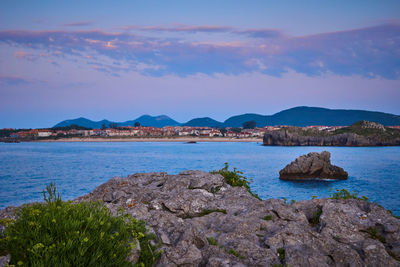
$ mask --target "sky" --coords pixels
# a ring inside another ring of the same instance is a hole
[[[211,117],[222,122],[230,116],[246,113],[269,115],[294,106],[312,106],[339,109],[361,109],[400,114],[400,0],[363,0],[357,1],[327,0],[239,1],[235,0],[169,1],[114,1],[0,0],[0,128],[28,128],[51,127],[63,120],[84,117],[94,120],[106,119],[120,122],[134,119],[144,114],[155,115],[167,115],[182,123],[196,117]]]

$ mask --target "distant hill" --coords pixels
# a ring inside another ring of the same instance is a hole
[[[101,128],[104,123],[107,127],[112,123],[116,123],[120,126],[134,126],[135,122],[139,122],[143,126],[163,127],[166,126],[180,126],[178,125],[205,127],[241,127],[244,122],[249,121],[255,121],[257,127],[280,125],[286,125],[303,127],[313,125],[338,126],[348,126],[358,121],[365,120],[382,124],[386,126],[393,126],[400,125],[400,116],[388,113],[360,110],[329,109],[316,107],[308,107],[302,106],[284,110],[272,115],[248,114],[244,114],[230,117],[222,123],[211,118],[207,117],[193,119],[183,124],[176,121],[165,115],[156,116],[144,115],[136,119],[123,122],[114,122],[106,120],[98,121],[92,121],[85,118],[81,118],[70,120],[66,120],[59,123],[54,127],[65,127],[73,124],[89,128]]]
[[[120,126],[134,126],[135,122],[139,122],[142,126],[148,126],[157,127],[161,128],[167,126],[176,126],[180,125],[180,123],[176,121],[165,115],[156,116],[144,115],[136,119],[120,123],[117,124]]]
[[[184,124],[184,126],[189,126],[208,127],[214,127],[212,128],[218,127],[222,127],[223,123],[221,122],[219,122],[213,119],[208,117],[203,117],[205,118],[199,118],[193,119]]]
[[[387,126],[390,125],[400,125],[400,116],[381,112],[377,112],[361,110],[325,109],[327,108],[305,107],[297,107],[279,112],[271,116],[267,116],[267,125],[278,125],[276,124],[299,126],[301,127],[310,125],[343,126],[348,126],[358,121],[365,120],[382,124]]]
[[[114,122],[106,120],[98,121],[93,121],[85,118],[81,118],[68,120],[63,121],[55,125],[54,127],[64,127],[72,125],[77,125],[89,128],[102,128],[103,124],[108,128],[111,124],[115,124],[115,123],[119,126],[134,126],[135,122],[139,122],[143,126],[163,127],[166,126],[177,126],[181,124],[176,121],[165,115],[156,116],[144,115],[136,119],[124,122]]]
[[[54,128],[63,127],[67,127],[72,125],[76,125],[88,128],[94,128],[92,129],[101,128],[103,124],[107,126],[108,127],[112,122],[107,120],[95,121],[94,121],[81,117],[81,118],[66,120],[63,121],[55,125]]]
[[[280,125],[286,125],[303,127],[313,125],[340,126],[348,126],[358,121],[365,120],[379,123],[388,126],[400,125],[400,116],[381,112],[377,112],[360,110],[353,110],[331,109],[312,107],[296,107],[290,109],[284,110],[273,115],[267,116],[256,114],[245,114],[231,117],[224,122],[224,127],[241,127],[243,122],[252,120],[256,121],[257,128],[258,127]]]
[[[244,115],[239,115],[231,117],[224,121],[223,126],[226,127],[242,127],[243,122],[251,121],[255,121],[257,127],[262,127],[267,125],[267,118],[268,116],[256,114],[242,114]]]

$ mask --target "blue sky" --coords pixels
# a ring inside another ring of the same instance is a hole
[[[166,114],[181,122],[197,117],[209,116],[221,121],[232,115],[244,113],[272,114],[286,108],[303,105],[337,108],[374,110],[400,114],[400,6],[400,1],[141,1],[15,1],[1,0],[0,6],[0,127],[49,127],[61,120],[83,116],[94,120],[107,119],[118,121],[133,119],[143,114]]]

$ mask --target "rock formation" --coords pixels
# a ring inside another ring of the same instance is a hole
[[[324,151],[320,153],[314,152],[299,157],[294,161],[289,164],[279,172],[281,180],[300,180],[310,178],[340,179],[347,179],[349,174],[341,168],[337,166],[331,164],[330,159],[330,152]]]
[[[400,221],[383,208],[376,204],[353,199],[343,200],[319,199],[299,202],[289,205],[278,199],[260,200],[254,198],[244,187],[232,187],[225,183],[223,176],[199,171],[186,171],[176,175],[169,175],[165,173],[142,173],[123,178],[114,178],[97,188],[89,194],[75,200],[76,202],[103,200],[108,208],[113,212],[122,207],[127,212],[138,218],[145,220],[161,242],[164,253],[155,266],[308,266],[400,266]],[[0,216],[4,216],[7,210],[2,210]]]
[[[364,121],[359,121],[349,127],[340,129],[334,132],[314,131],[310,131],[297,127],[286,127],[282,129],[265,133],[263,139],[263,145],[268,146],[400,146],[400,131],[397,129],[386,128],[382,125],[374,122]]]

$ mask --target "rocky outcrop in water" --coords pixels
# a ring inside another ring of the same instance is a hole
[[[299,157],[294,161],[289,164],[279,172],[281,180],[299,180],[311,178],[334,179],[340,179],[344,180],[348,178],[348,173],[341,168],[337,166],[331,164],[330,158],[330,154],[327,150],[320,153],[314,152]]]
[[[76,202],[103,200],[109,209],[115,213],[121,207],[134,216],[147,221],[148,225],[155,233],[162,244],[163,254],[155,266],[308,266],[400,266],[400,220],[395,218],[387,211],[377,204],[351,199],[345,200],[318,199],[299,202],[289,205],[278,199],[260,200],[254,198],[244,187],[233,187],[227,184],[222,176],[199,171],[186,171],[176,175],[169,175],[165,173],[142,173],[123,178],[114,178],[102,185],[89,194],[75,200]],[[4,215],[4,211],[0,211],[0,217]]]

